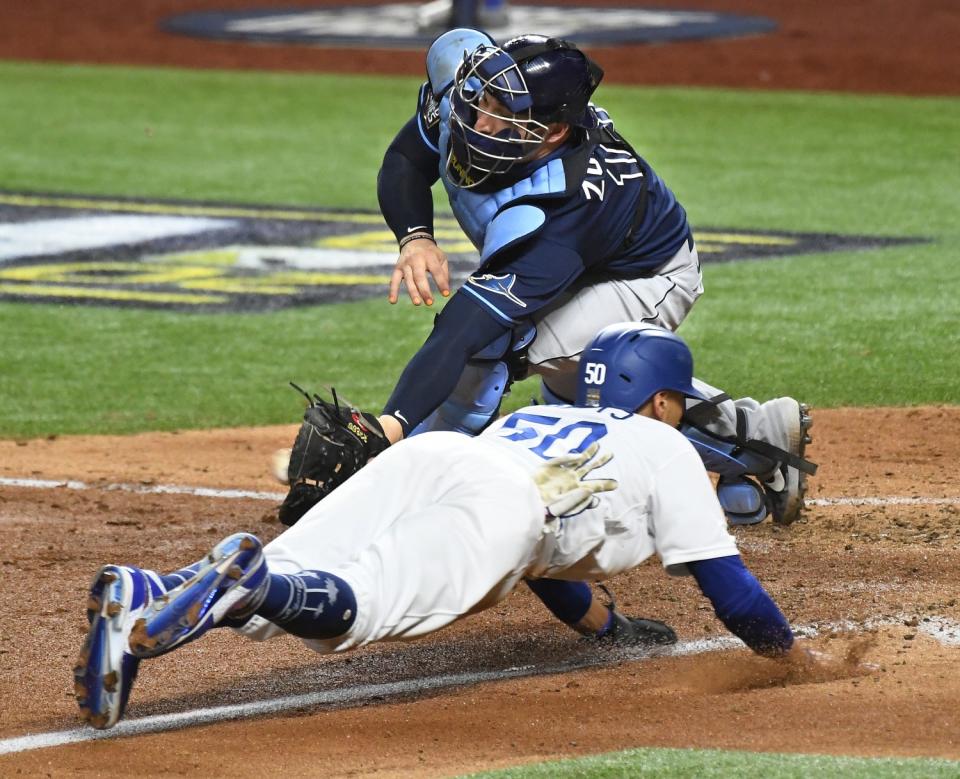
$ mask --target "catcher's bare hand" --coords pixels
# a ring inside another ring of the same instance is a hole
[[[394,305],[398,300],[401,281],[405,286],[413,304],[418,306],[424,301],[429,307],[434,301],[428,276],[432,276],[439,292],[446,298],[450,293],[448,260],[446,253],[429,239],[417,239],[406,244],[401,251],[391,278],[388,301]]]
[[[582,453],[565,455],[550,459],[534,473],[534,479],[540,492],[541,497],[549,515],[555,517],[578,513],[588,507],[596,493],[614,490],[618,487],[618,481],[611,479],[585,479],[589,473],[610,461],[612,454],[606,453],[594,459],[599,450],[599,443],[595,442]]]

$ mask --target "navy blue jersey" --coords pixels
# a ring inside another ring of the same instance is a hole
[[[586,157],[586,173],[564,196],[532,200],[544,214],[544,224],[512,245],[489,255],[469,279],[464,291],[482,297],[489,308],[507,320],[519,321],[546,305],[587,272],[631,279],[655,270],[669,260],[690,236],[684,209],[652,169],[628,150],[599,143],[587,149],[567,149],[567,157]],[[638,208],[646,205],[638,222]],[[509,285],[510,294],[502,292]]]
[[[496,179],[498,189],[462,189],[446,179],[449,102],[441,87],[437,99],[429,81],[420,90],[417,114],[401,130],[387,150],[378,180],[378,197],[385,220],[400,240],[412,224],[427,232],[433,232],[433,206],[430,188],[438,179],[445,185],[453,214],[480,254],[480,265],[436,318],[432,333],[408,364],[383,411],[398,418],[406,435],[450,395],[469,358],[528,320],[585,276],[634,278],[648,274],[665,264],[691,236],[685,212],[667,186],[614,130],[605,113],[596,108],[600,128],[584,132],[549,155]]]
[[[583,134],[578,141],[562,147],[549,156],[512,171],[502,190],[481,192],[460,189],[445,179],[447,98],[436,99],[427,83],[420,90],[416,129],[422,146],[436,154],[437,173],[447,190],[455,216],[481,254],[481,264],[462,290],[482,301],[488,311],[507,323],[516,323],[548,304],[586,272],[630,279],[650,273],[667,262],[691,236],[684,209],[653,168],[616,135],[604,111],[595,109],[604,121],[601,130]],[[498,220],[512,222],[505,236],[490,234],[491,224]],[[528,207],[525,213],[505,213],[521,205]]]

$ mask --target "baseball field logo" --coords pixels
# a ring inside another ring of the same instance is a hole
[[[445,28],[429,15],[429,3],[392,3],[372,5],[345,5],[339,7],[203,11],[174,16],[164,21],[162,26],[165,31],[188,36],[265,43],[424,48]],[[651,43],[762,34],[777,29],[774,21],[764,17],[706,11],[653,8],[525,5],[511,2],[500,15],[479,20],[480,25],[499,41],[533,30],[548,36],[576,40],[579,44],[608,45],[628,43]]]
[[[82,305],[97,305],[213,312],[251,312],[385,297],[397,256],[396,240],[378,212],[262,205],[129,199],[0,191],[0,301]],[[701,262],[759,259],[843,250],[876,248],[921,240],[864,236],[697,228],[695,234]],[[436,218],[434,234],[448,253],[452,284],[464,284],[479,264],[479,256],[452,217]],[[495,284],[498,294],[511,295],[506,277],[471,278],[472,283]]]

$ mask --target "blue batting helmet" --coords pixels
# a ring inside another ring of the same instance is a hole
[[[518,162],[531,157],[544,140],[551,124],[560,122],[580,127],[596,127],[596,114],[588,108],[590,97],[600,82],[604,72],[571,43],[538,35],[524,35],[511,39],[500,47],[481,45],[465,56],[456,74],[450,96],[450,151],[446,162],[450,181],[463,188],[474,188],[496,175],[506,173]],[[474,129],[478,115],[481,111],[510,125],[495,135],[487,135]],[[486,94],[502,105],[502,113],[481,107],[481,98]]]
[[[642,406],[658,391],[672,390],[697,399],[709,400],[692,385],[693,359],[687,344],[675,333],[655,326],[634,322],[610,325],[600,331],[580,357],[578,389],[576,405],[583,407],[612,407],[631,412]]]

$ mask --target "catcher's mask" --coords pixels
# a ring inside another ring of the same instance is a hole
[[[519,162],[533,158],[549,131],[549,124],[564,123],[576,127],[596,127],[596,116],[589,108],[589,100],[604,72],[572,44],[562,40],[534,35],[525,35],[510,40],[500,47],[481,45],[465,56],[456,74],[450,96],[450,137],[446,169],[449,180],[460,188],[474,188],[495,176],[504,174]],[[477,131],[475,126],[480,113],[509,124],[493,136]],[[500,108],[481,107],[481,99],[485,94],[496,102]]]
[[[699,400],[710,400],[692,385],[693,359],[687,344],[675,333],[656,326],[638,322],[629,322],[609,326],[600,331],[580,357],[578,389],[576,405],[583,407],[612,407],[632,412],[641,407],[660,390],[672,390]]]

